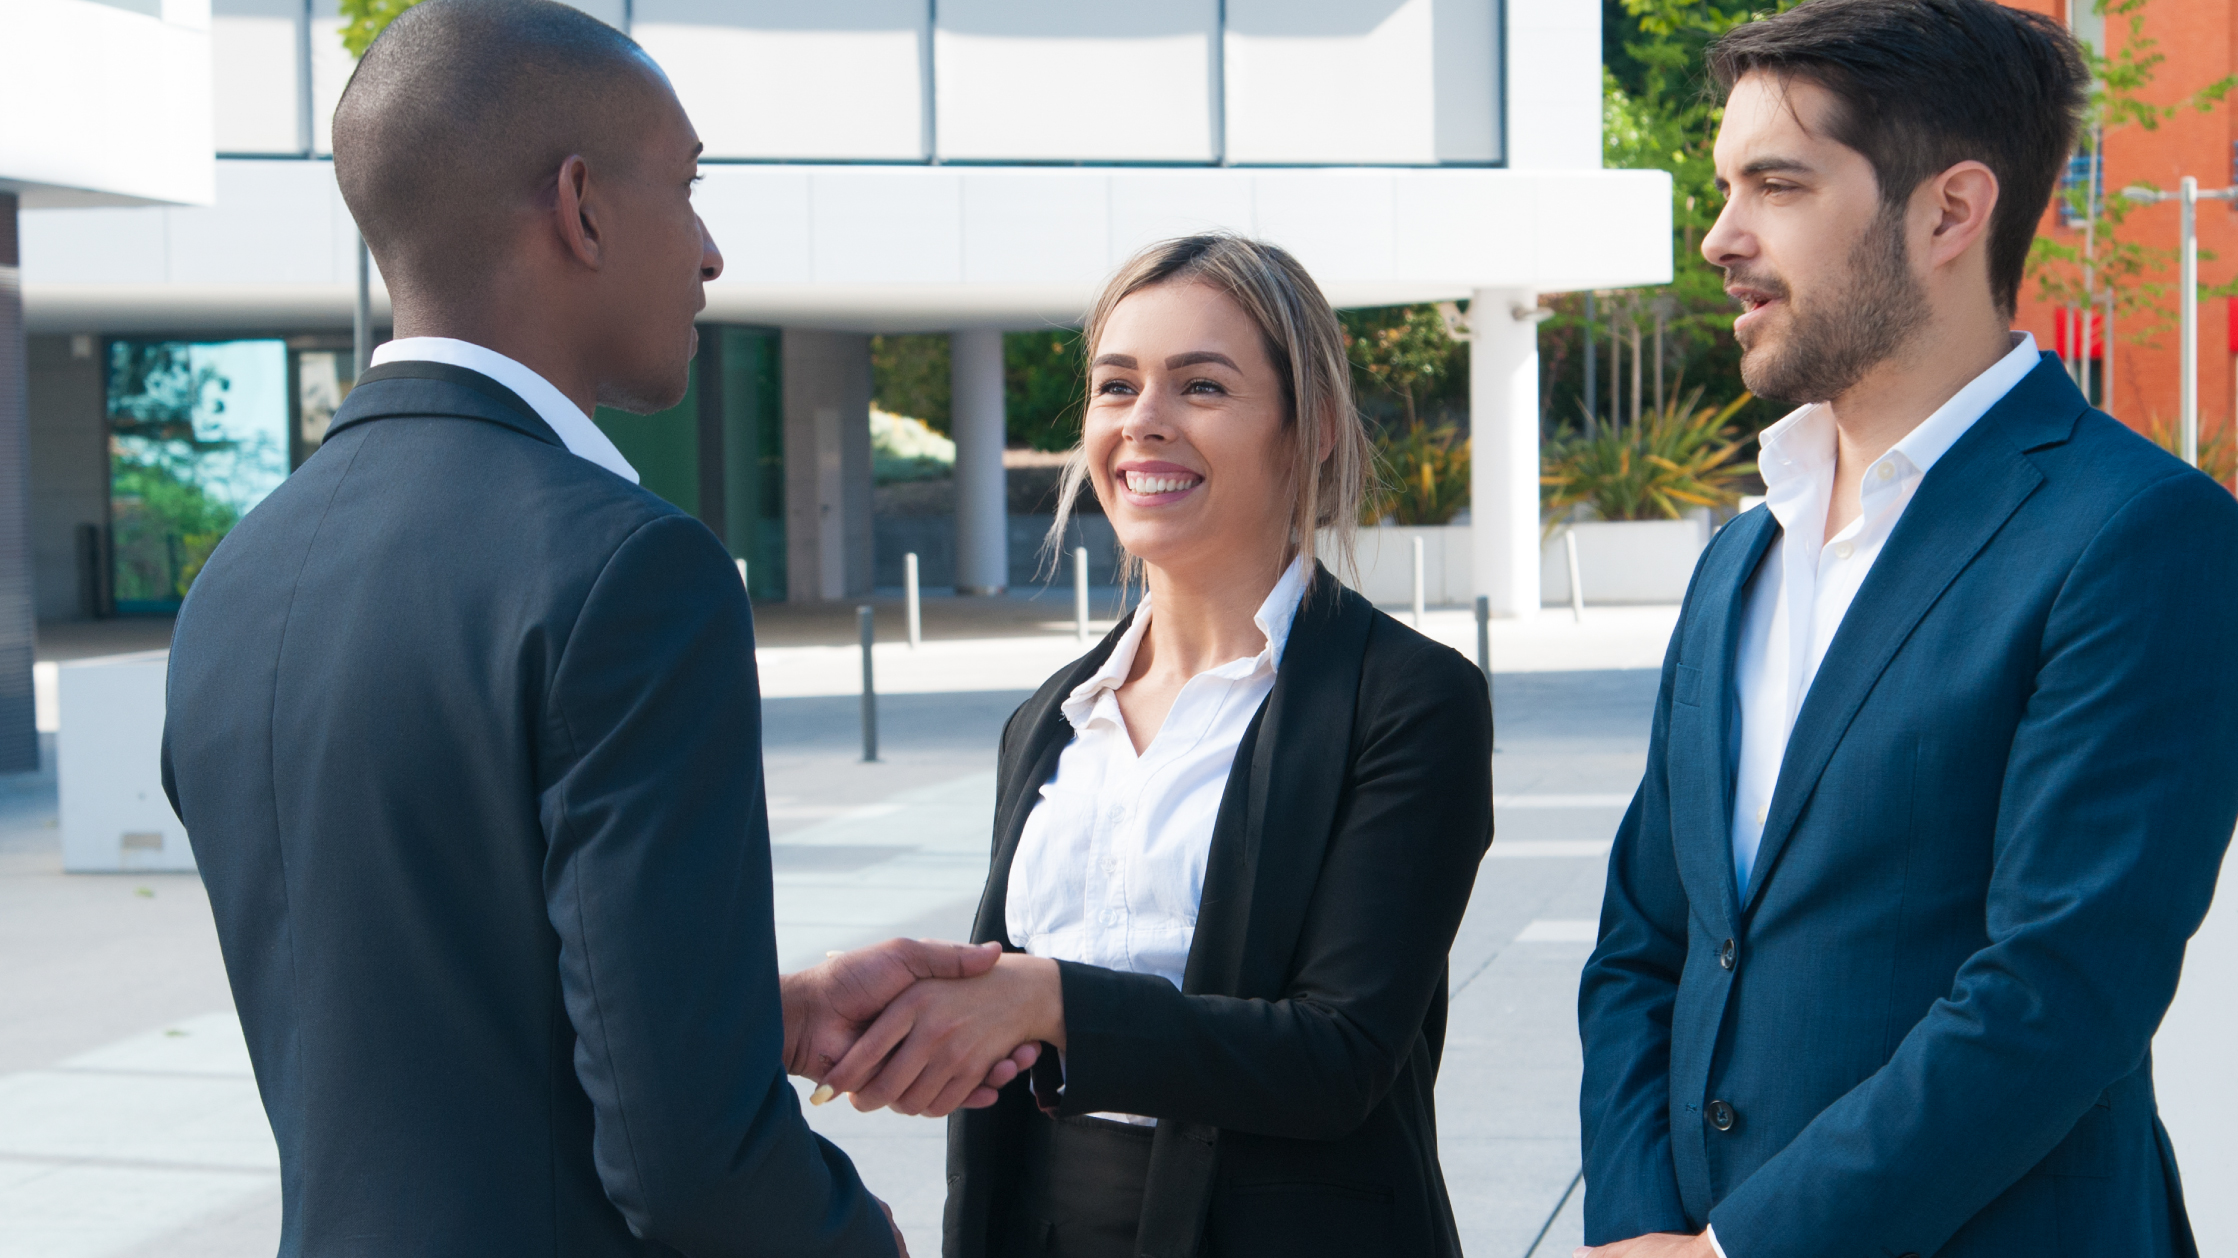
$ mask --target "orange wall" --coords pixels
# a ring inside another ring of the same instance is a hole
[[[2140,181],[2171,191],[2185,173],[2196,177],[2202,190],[2220,189],[2233,183],[2233,115],[2238,93],[2203,114],[2188,109],[2149,132],[2132,124],[2107,132],[2104,180],[2113,192]],[[2159,104],[2174,103],[2238,69],[2238,0],[2147,0],[2145,32],[2165,58],[2144,95]],[[2169,289],[2159,300],[2168,327],[2145,344],[2135,344],[2119,319],[2116,326],[2115,393],[2107,410],[2137,428],[2155,419],[2174,419],[2180,411],[2180,377],[2175,266],[2172,259],[2164,274],[2149,277]],[[2238,399],[2238,378],[2229,349],[2228,301],[2217,298],[2200,302],[2200,414],[2203,433],[2231,426]],[[2238,205],[2203,201],[2198,208],[2201,288],[2230,281],[2238,272]],[[2179,207],[2170,204],[2135,207],[2123,231],[2124,238],[2173,251],[2179,243]],[[2033,333],[2045,350],[2055,350],[2052,310],[2038,299],[2034,280],[2023,283],[2015,326]],[[2040,232],[2080,245],[2081,229],[2058,226],[2055,212],[2046,212]],[[2065,0],[2004,0],[2014,6],[2065,18]],[[2106,23],[2108,41],[2126,39],[2127,20],[2111,16]]]

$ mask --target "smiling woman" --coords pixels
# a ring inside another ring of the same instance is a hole
[[[858,1105],[951,1117],[945,1253],[955,1258],[1003,1255],[1457,1255],[1458,1244],[1437,1158],[1432,1089],[1444,1022],[1444,962],[1490,836],[1490,712],[1484,679],[1467,660],[1377,612],[1317,561],[1317,533],[1345,548],[1358,513],[1367,453],[1336,318],[1311,277],[1284,251],[1233,236],[1197,236],[1153,246],[1114,276],[1084,324],[1090,376],[1083,437],[1068,466],[1061,504],[1090,481],[1147,594],[1102,644],[1046,682],[1009,722],[999,755],[994,855],[973,939],[1005,945],[996,968],[976,979],[919,985],[893,1003],[822,1081]],[[1040,1048],[1033,1069],[987,1110],[956,1110],[997,1060]]]

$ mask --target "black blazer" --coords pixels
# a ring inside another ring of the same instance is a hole
[[[1449,1256],[1461,1252],[1437,1156],[1433,1090],[1444,1030],[1447,956],[1492,833],[1490,701],[1485,678],[1468,660],[1376,611],[1323,570],[1295,620],[1272,692],[1242,739],[1217,818],[1197,925],[1181,991],[1161,978],[1060,962],[1068,1041],[1060,1113],[1116,1111],[1158,1116],[1137,1252],[1153,1258],[1223,1255]],[[988,1258],[1020,1173],[1021,1131],[1039,1093],[1054,1103],[1054,1054],[1032,1079],[1011,1084],[995,1107],[950,1117],[944,1252],[951,1258]],[[1126,622],[1090,654],[1049,681],[1011,717],[1001,743],[992,865],[973,940],[1007,940],[1005,893],[1021,829],[1073,732],[1059,709],[1066,695],[1105,662]]]
[[[750,611],[731,561],[707,529],[654,496],[574,455],[516,396],[476,372],[415,362],[367,371],[339,411],[324,446],[219,545],[181,608],[170,661],[164,780],[196,851],[283,1171],[282,1255],[892,1255],[890,1232],[844,1156],[807,1130],[784,1072]]]

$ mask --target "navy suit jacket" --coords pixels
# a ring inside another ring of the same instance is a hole
[[[1734,670],[1746,585],[1779,531],[1767,510],[1745,512],[1714,539],[1698,566],[1663,668],[1645,778],[1616,836],[1597,947],[1580,988],[1586,1241],[1713,1226],[1729,1258],[2192,1254],[2175,1162],[2155,1107],[2148,1052],[2238,817],[2238,505],[2228,492],[2090,407],[2049,355],[1932,466],[1830,644],[1792,729],[1749,886],[1736,886],[1730,831],[1737,715]]]
[[[891,1233],[845,1157],[806,1128],[784,1070],[750,610],[731,560],[706,528],[647,492],[568,452],[532,409],[486,376],[415,362],[368,371],[338,412],[324,446],[220,544],[185,599],[171,651],[165,782],[195,848],[282,1168],[284,1255],[892,1255]]]

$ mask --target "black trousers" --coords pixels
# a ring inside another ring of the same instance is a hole
[[[1024,1180],[1004,1229],[1004,1258],[1134,1258],[1154,1129],[1086,1117],[1051,1118],[1037,1112],[1029,1122]]]

